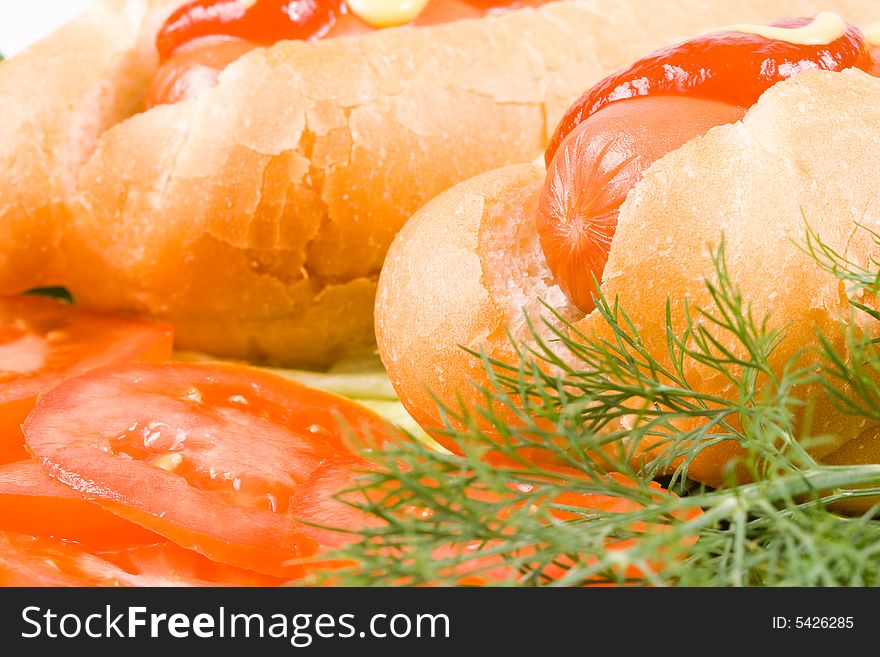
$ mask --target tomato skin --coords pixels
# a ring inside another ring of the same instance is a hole
[[[613,103],[581,122],[567,137],[550,163],[538,207],[536,225],[547,262],[557,282],[571,301],[586,313],[593,309],[594,279],[601,282],[616,227],[620,207],[632,188],[654,161],[717,125],[734,122],[742,118],[744,110],[737,106],[719,101],[683,96],[666,95],[641,97]]]
[[[158,541],[154,543],[108,550],[88,549],[73,541],[50,537],[33,536],[0,530],[0,586],[32,587],[91,586],[107,587],[224,586],[279,586],[284,580],[212,562],[201,555],[168,542]]]
[[[132,584],[139,586],[278,586],[287,583],[285,579],[261,574],[256,572],[212,561],[197,552],[185,549],[171,542],[162,541],[151,544],[137,545],[118,550],[98,553],[106,560],[135,575],[136,579]]]
[[[383,472],[382,466],[357,457],[343,457],[327,460],[297,492],[290,509],[297,519],[323,526],[305,529],[321,546],[319,553],[361,540],[360,531],[367,527],[380,527],[385,523],[378,515],[369,515],[348,505],[363,506],[368,500],[376,505],[386,504],[390,513],[398,513],[409,519],[431,523],[434,516],[433,509],[420,507],[396,496],[394,487],[380,488],[371,483],[368,490],[359,490],[358,478],[365,472]],[[523,576],[500,554],[492,551],[501,544],[497,539],[489,540],[476,539],[442,545],[431,553],[436,561],[453,560],[454,564],[440,574],[445,578],[452,578],[459,586],[483,586],[509,583]],[[550,515],[558,521],[576,521],[583,517],[572,509],[612,514],[633,513],[643,508],[640,502],[623,494],[608,494],[568,491],[553,496],[529,495],[528,506],[551,504]],[[497,518],[503,522],[527,503],[520,494],[540,493],[540,477],[526,483],[518,481],[521,464],[505,455],[492,452],[487,461],[493,468],[510,471],[510,496],[474,486],[467,490],[467,497],[474,501],[497,506]],[[566,467],[544,464],[542,468],[555,487],[588,482],[589,478],[582,472]],[[566,555],[560,555],[555,562],[544,567],[537,576],[544,583],[562,578],[574,562]],[[621,489],[639,487],[637,482],[621,473],[609,473],[601,477]],[[650,497],[656,501],[676,496],[652,481],[647,487]],[[607,539],[607,550],[621,550],[633,546],[639,539],[635,537],[624,540]],[[323,571],[333,567],[352,567],[353,563],[317,559],[312,566]],[[635,532],[666,531],[666,527],[637,522],[630,528]],[[703,513],[698,507],[673,514],[680,521],[688,521]],[[643,579],[646,573],[631,565],[622,575],[633,580]],[[532,545],[515,554],[528,567],[528,555],[535,553]],[[442,484],[439,480],[423,479],[423,486],[436,491]],[[406,551],[396,550],[388,558],[407,560]],[[655,570],[661,570],[664,562],[659,560],[649,564]],[[665,560],[679,558],[673,551],[660,557]],[[409,585],[410,581],[400,581],[400,585]]]
[[[170,359],[174,332],[169,324],[148,319],[91,311],[43,297],[21,296],[17,297],[0,297],[0,464],[30,458],[25,451],[20,426],[35,403],[36,397],[66,378],[116,362],[127,361],[156,361]]]
[[[0,587],[33,587],[94,586],[98,585],[115,586],[119,584],[118,578],[109,577],[109,571],[114,569],[75,544],[61,539],[35,537],[0,531]],[[91,574],[85,572],[86,565],[81,561],[91,561]]]
[[[304,522],[303,531],[324,548],[335,548],[357,539],[356,531],[370,525],[377,526],[382,521],[348,505],[362,505],[368,500],[356,490],[350,493],[341,501],[335,497],[347,490],[356,488],[359,474],[377,470],[377,465],[356,456],[341,456],[329,459],[322,463],[297,490],[291,501],[290,513],[296,520]]]
[[[78,492],[47,475],[38,464],[30,460],[10,463],[0,466],[0,530],[29,535],[60,538],[72,541],[97,549],[109,549],[141,544],[155,543],[160,540],[159,536],[110,513]]]
[[[43,396],[24,426],[28,447],[48,472],[117,515],[217,561],[291,579],[303,575],[302,566],[289,561],[314,554],[318,547],[289,514],[290,502],[298,486],[328,458],[368,449],[393,438],[385,421],[364,408],[335,395],[314,390],[257,368],[212,364],[170,363],[158,365],[122,365],[96,371],[67,381]],[[348,430],[361,437],[363,444],[349,445]]]
[[[595,512],[606,514],[621,514],[637,512],[643,507],[641,503],[623,494],[605,494],[569,491],[558,494],[552,499],[530,498],[530,505],[545,503],[550,505],[550,515],[561,521],[576,521]],[[458,566],[454,574],[462,576],[458,584],[480,586],[503,583],[523,576],[509,565],[505,565],[500,555],[481,556],[480,552],[498,543],[471,541],[466,543],[451,545],[435,552],[435,558],[449,557],[464,553],[474,556]],[[561,580],[576,563],[570,555],[562,554],[538,571],[529,575],[544,584]],[[640,538],[635,536],[621,540],[608,537],[603,546],[607,551],[624,550],[635,546]],[[607,473],[601,477],[620,488],[637,488],[639,483],[620,473]],[[623,571],[615,570],[615,574],[628,580],[637,582],[645,579],[647,573],[632,563]],[[584,473],[564,467],[547,467],[548,472],[553,472],[560,476],[568,476],[572,484],[586,481]],[[668,531],[668,525],[653,525],[638,521],[629,526],[630,531],[640,534]],[[673,548],[647,564],[654,572],[660,572],[668,560],[681,558]],[[660,502],[665,498],[676,496],[655,482],[646,485],[653,501]],[[700,516],[703,510],[695,507],[672,514],[678,521],[686,522]],[[595,557],[580,554],[578,561],[583,565],[595,564]],[[528,565],[528,557],[532,550],[529,546],[517,555]],[[540,484],[520,484],[523,491],[539,489]],[[597,580],[583,582],[584,586],[602,586],[607,584]],[[692,543],[696,537],[689,537],[681,541],[683,545]],[[537,570],[539,564],[532,564],[531,571]],[[583,515],[573,509],[583,509]]]
[[[804,70],[817,69],[840,71],[854,66],[866,71],[871,68],[871,55],[863,35],[857,27],[847,24],[846,34],[826,45],[805,46],[739,32],[719,32],[703,35],[677,45],[659,50],[598,83],[573,104],[559,123],[545,153],[545,162],[549,165],[560,145],[577,125],[610,103],[640,96],[660,94],[684,94],[722,101],[747,108],[754,104],[762,93],[778,82]],[[811,18],[789,18],[773,22],[772,26],[787,28],[801,27],[811,22]]]
[[[0,464],[9,463],[30,457],[25,449],[23,436],[20,428],[36,401],[35,396],[0,404]]]
[[[144,318],[92,311],[38,296],[0,297],[0,404],[32,397],[65,378],[122,360],[164,360],[170,358],[173,336],[170,324]]]
[[[183,585],[272,586],[282,584],[284,580],[213,562],[201,555],[165,541],[158,535],[111,513],[73,489],[49,477],[34,461],[23,461],[0,466],[0,586],[179,586]]]

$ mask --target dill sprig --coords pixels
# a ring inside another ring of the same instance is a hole
[[[681,317],[672,317],[672,304],[666,303],[666,347],[660,354],[651,352],[623,307],[600,296],[595,303],[609,330],[603,338],[578,332],[558,316],[548,341],[534,331],[531,344],[517,346],[518,363],[504,363],[477,352],[489,376],[478,408],[441,406],[448,434],[462,447],[463,456],[436,451],[413,439],[382,453],[378,470],[361,473],[338,499],[379,521],[348,534],[349,542],[335,554],[357,565],[324,576],[329,583],[354,585],[489,584],[529,586],[564,586],[602,583],[699,586],[880,585],[880,526],[872,510],[858,517],[840,516],[833,503],[880,495],[880,465],[829,466],[817,462],[806,448],[812,437],[795,434],[795,418],[807,403],[797,393],[808,384],[825,391],[843,412],[880,421],[877,344],[862,331],[848,330],[845,356],[835,351],[834,340],[818,334],[814,351],[794,353],[783,367],[773,367],[771,357],[786,340],[786,327],[755,316],[726,270],[723,242],[713,258],[715,276],[705,279],[712,310],[685,305]],[[808,231],[806,248],[826,270],[845,283],[875,292],[880,272],[856,266]],[[740,455],[716,489],[694,484],[686,476],[699,452],[727,441],[737,444]],[[736,393],[724,396],[703,392],[691,378],[695,366],[725,379]],[[618,505],[572,504],[571,495],[605,495]],[[853,312],[878,319],[871,307],[853,299]],[[661,493],[651,482],[667,472],[664,483],[680,495]]]

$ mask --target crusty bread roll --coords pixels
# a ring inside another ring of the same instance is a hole
[[[852,15],[870,5],[866,0],[785,0],[709,3],[699,0],[582,0],[441,26],[385,30],[356,38],[310,43],[287,42],[251,53],[226,69],[218,86],[193,101],[152,109],[108,131],[80,177],[79,202],[64,243],[65,283],[84,304],[149,313],[174,323],[179,347],[274,364],[319,366],[373,342],[372,310],[376,281],[389,243],[409,215],[438,192],[467,177],[501,165],[532,160],[539,155],[559,115],[587,86],[646,51],[731,21],[767,21],[783,15],[805,15],[830,6]]]
[[[602,292],[628,309],[647,346],[660,353],[666,340],[663,322],[666,298],[671,293],[672,315],[681,319],[684,297],[702,308],[714,309],[702,276],[715,283],[710,250],[718,248],[722,233],[729,276],[748,299],[755,319],[769,314],[772,327],[786,326],[786,337],[769,358],[777,372],[799,351],[817,345],[817,329],[845,349],[841,327],[849,323],[852,310],[846,285],[825,270],[805,251],[808,226],[833,250],[865,268],[880,254],[868,231],[856,228],[858,223],[876,232],[880,227],[880,80],[855,69],[841,73],[806,73],[776,87],[763,96],[741,124],[716,129],[657,162],[625,200],[603,278]],[[819,458],[862,433],[866,420],[835,412],[827,396],[816,388],[800,392],[814,404],[797,412],[810,414],[809,434],[834,438],[812,449]],[[734,386],[693,365],[686,373],[703,387],[729,399],[736,394]],[[594,312],[580,323],[580,330],[602,332],[602,326]],[[816,353],[805,353],[802,363],[816,362]]]
[[[571,304],[555,282],[543,256],[534,222],[538,192],[544,181],[544,166],[538,163],[508,166],[470,179],[437,196],[409,220],[392,243],[381,274],[376,301],[375,331],[381,356],[398,396],[413,417],[425,427],[442,426],[434,396],[456,409],[458,393],[468,402],[479,401],[469,381],[483,383],[486,379],[482,362],[464,350],[484,350],[489,356],[516,363],[508,332],[519,341],[530,335],[524,315],[542,316],[542,299],[572,322],[583,315]]]
[[[683,302],[714,310],[703,278],[715,280],[711,255],[723,236],[728,272],[758,320],[768,314],[770,329],[787,324],[785,339],[771,357],[773,368],[780,368],[801,349],[800,365],[818,364],[816,330],[823,331],[845,356],[844,331],[852,317],[847,288],[805,251],[808,224],[828,246],[862,267],[880,258],[880,250],[867,231],[857,229],[856,222],[880,232],[880,80],[855,69],[841,73],[808,72],[769,89],[740,123],[717,127],[657,161],[630,194],[622,207],[602,283],[602,293],[627,311],[649,351],[659,359],[666,359],[665,307],[669,298],[678,330],[683,326]],[[482,401],[468,381],[485,380],[480,363],[455,346],[485,349],[490,356],[510,359],[504,328],[520,341],[532,341],[522,318],[524,309],[535,319],[543,313],[537,299],[541,297],[586,334],[610,338],[608,325],[596,310],[584,317],[566,303],[545,264],[534,225],[534,204],[544,179],[544,166],[533,164],[500,169],[465,182],[440,195],[415,215],[392,245],[379,283],[375,325],[382,358],[404,404],[425,426],[438,426],[441,420],[429,391],[456,408],[456,394],[473,405]],[[873,462],[878,459],[877,428],[837,410],[818,386],[798,391],[810,404],[795,410],[797,431],[831,439],[811,447],[815,456],[834,463]],[[720,484],[722,467],[736,450],[732,444],[704,451],[688,475],[710,484]],[[706,392],[735,400],[738,391],[729,381],[691,363],[685,371],[691,383]],[[744,348],[705,323],[737,354]]]
[[[153,41],[160,24],[183,0],[99,0],[90,9],[31,47],[0,64],[0,246],[0,293],[16,293],[38,285],[56,282],[60,274],[53,269],[54,252],[80,167],[94,149],[99,134],[142,107],[144,95],[158,64]]]

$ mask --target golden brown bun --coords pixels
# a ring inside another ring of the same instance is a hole
[[[534,317],[541,314],[540,298],[556,307],[569,321],[581,316],[554,282],[543,256],[533,222],[538,192],[544,181],[544,166],[535,163],[496,169],[460,184],[432,200],[409,220],[392,244],[381,275],[376,303],[376,335],[383,362],[400,399],[416,420],[426,427],[442,425],[433,395],[457,409],[456,394],[471,402],[478,400],[475,390],[468,382],[485,383],[485,372],[480,360],[463,349],[483,350],[494,358],[511,362],[514,356],[507,333],[524,340],[528,334],[524,310]]]
[[[142,107],[144,94],[158,63],[153,44],[159,25],[182,0],[104,0],[95,3],[90,9],[23,52],[0,63],[0,246],[0,293],[17,293],[37,285],[56,283],[58,274],[52,266],[60,226],[65,222],[79,167],[91,154],[100,133]]]
[[[710,254],[723,235],[729,275],[750,303],[755,318],[770,314],[770,328],[789,323],[785,339],[770,360],[779,369],[796,352],[815,345],[817,328],[843,348],[842,329],[851,318],[845,287],[804,251],[807,221],[828,245],[861,267],[880,257],[880,250],[866,231],[856,229],[855,221],[880,232],[880,80],[856,70],[839,73],[805,73],[770,89],[740,123],[719,127],[655,162],[622,207],[601,289],[607,299],[618,299],[638,329],[647,349],[658,358],[666,352],[665,307],[668,297],[680,330],[684,298],[697,307],[714,308],[703,281],[715,271]],[[458,344],[484,349],[495,358],[509,358],[509,350],[501,335],[505,323],[516,339],[529,340],[519,317],[521,307],[537,315],[535,292],[569,317],[577,318],[568,305],[559,305],[559,293],[545,267],[532,220],[534,199],[544,180],[541,166],[523,165],[488,173],[445,192],[416,214],[392,246],[380,283],[376,311],[379,351],[402,400],[416,418],[429,425],[439,423],[435,404],[422,387],[428,386],[446,403],[455,404],[456,393],[472,404],[481,402],[467,379],[479,377],[480,364],[454,347]],[[864,420],[839,413],[817,387],[798,392],[813,403],[809,428],[797,417],[798,430],[833,438],[812,452],[835,463],[874,461],[880,452]],[[735,451],[727,446],[703,453],[689,470],[690,476],[714,485],[720,483],[721,467]],[[702,391],[732,399],[738,393],[729,382],[692,364],[685,373]],[[596,311],[575,323],[583,333],[609,338],[607,325]],[[514,250],[497,238],[515,229]],[[816,363],[815,352],[808,352],[801,364]],[[727,339],[733,351],[743,349]]]
[[[565,107],[599,78],[649,50],[734,20],[768,20],[782,15],[810,13],[826,6],[862,8],[866,1],[818,2],[792,0],[709,3],[700,0],[672,3],[663,0],[583,0],[441,26],[385,30],[360,37],[312,43],[284,43],[247,55],[222,74],[219,86],[191,102],[153,109],[109,130],[80,178],[80,203],[64,245],[68,262],[66,283],[83,303],[102,308],[119,308],[156,315],[175,324],[180,348],[285,365],[322,365],[373,342],[372,304],[378,274],[390,241],[412,212],[446,187],[484,170],[537,157]]]
[[[699,307],[714,309],[702,277],[713,273],[710,251],[718,248],[722,233],[730,277],[748,298],[755,318],[770,314],[772,328],[788,323],[785,338],[769,359],[778,372],[797,351],[816,345],[816,329],[841,343],[840,325],[848,323],[851,310],[844,284],[821,267],[805,250],[807,226],[812,227],[830,248],[866,268],[879,253],[866,230],[856,230],[856,221],[875,231],[880,228],[880,80],[857,70],[840,73],[808,73],[778,85],[765,95],[740,124],[716,129],[658,161],[624,202],[603,278],[602,292],[628,309],[647,346],[659,354],[667,341],[662,320],[669,294],[673,317],[682,318],[684,299]],[[820,457],[859,435],[866,420],[837,413],[817,388],[800,392],[813,401],[810,434],[832,436],[834,440],[812,451]],[[693,365],[685,373],[707,390],[730,399],[737,395],[733,385]],[[595,312],[581,323],[580,330],[603,332]]]

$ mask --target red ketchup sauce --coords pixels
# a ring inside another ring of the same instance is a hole
[[[196,0],[181,7],[170,16],[158,34],[156,42],[161,64],[147,97],[147,107],[177,102],[194,96],[215,85],[219,75],[226,66],[254,48],[271,45],[282,40],[312,40],[361,34],[376,29],[353,13],[344,0]],[[408,24],[417,26],[444,23],[467,18],[474,18],[527,6],[539,6],[550,0],[430,0],[423,10]]]
[[[847,23],[841,36],[824,45],[801,45],[746,32],[726,31],[706,34],[656,52],[599,82],[570,107],[558,126],[544,155],[549,168],[539,204],[536,224],[547,263],[568,298],[585,313],[594,308],[595,281],[601,282],[616,227],[620,207],[629,192],[655,160],[715,126],[735,121],[771,86],[800,72],[813,69],[838,71],[853,67],[880,73],[880,49],[872,51],[860,29]],[[811,24],[812,18],[791,18],[778,21],[771,26],[792,29]]]

